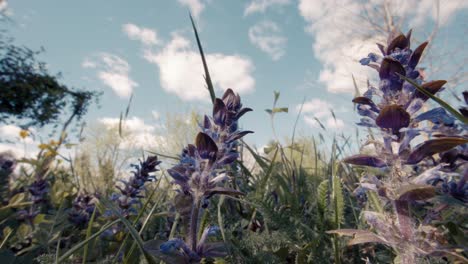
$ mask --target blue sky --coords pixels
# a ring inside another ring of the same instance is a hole
[[[278,114],[276,123],[280,137],[290,135],[297,113],[297,108],[305,98],[304,112],[299,123],[299,131],[306,136],[321,131],[313,117],[321,119],[330,134],[354,131],[355,114],[352,110],[351,100],[354,92],[351,75],[355,76],[362,90],[366,80],[374,78],[376,73],[359,65],[358,60],[376,49],[375,42],[384,40],[384,34],[377,28],[371,28],[369,19],[383,26],[385,20],[378,10],[382,9],[384,1],[331,0],[249,0],[241,1],[215,0],[89,1],[16,0],[7,2],[1,1],[0,7],[14,22],[7,27],[15,42],[33,49],[44,47],[46,51],[41,57],[52,73],[61,72],[63,82],[71,86],[103,91],[99,108],[94,105],[86,117],[88,123],[116,120],[125,108],[131,93],[133,98],[130,116],[133,125],[145,127],[138,133],[155,133],[152,128],[160,124],[166,113],[186,113],[194,108],[202,112],[210,112],[209,98],[203,82],[201,63],[196,48],[188,14],[190,9],[198,26],[218,96],[228,87],[240,92],[244,105],[256,110],[243,118],[242,126],[256,133],[247,137],[247,141],[261,147],[272,137],[269,118],[264,110],[271,107],[274,91],[281,91],[279,106],[289,107],[289,114]],[[439,25],[433,53],[433,62],[443,64],[437,55],[443,53],[439,47],[449,50],[466,46],[468,1],[459,0],[442,1],[437,15],[437,7],[432,0],[391,1],[389,9],[396,19],[403,19],[403,32],[410,27],[414,29],[416,42],[421,42],[430,35],[435,24]],[[451,61],[444,69],[457,69],[468,53],[460,48],[457,56],[442,59]],[[428,76],[435,79],[445,74],[435,70]],[[0,129],[4,136],[13,134],[7,128]],[[334,121],[329,110],[334,110],[338,119]],[[466,67],[460,66],[462,73],[466,73]]]

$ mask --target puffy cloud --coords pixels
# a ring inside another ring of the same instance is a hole
[[[261,13],[265,12],[266,9],[271,7],[274,6],[283,6],[291,3],[291,0],[252,0],[246,7],[244,11],[245,16],[256,13]]]
[[[397,0],[393,1],[373,0],[364,3],[358,0],[342,0],[338,1],[322,0],[300,0],[298,7],[301,15],[308,23],[306,31],[313,35],[313,51],[316,58],[324,65],[319,76],[319,81],[324,84],[331,93],[353,93],[352,73],[360,83],[364,83],[367,77],[372,75],[372,69],[360,65],[358,61],[370,52],[378,52],[375,42],[384,43],[386,39],[385,14],[383,7],[385,1],[388,11],[392,17],[401,21],[405,20],[410,27],[422,26],[430,19],[434,20],[437,16],[436,7],[433,0]],[[444,25],[454,13],[464,8],[468,8],[468,1],[459,0],[445,1],[440,6],[439,11],[440,24]]]
[[[148,124],[142,119],[134,116],[128,119],[122,121],[122,125],[121,125],[123,133],[122,140],[120,147],[125,150],[136,149],[151,149],[159,147],[163,145],[165,140],[162,136],[158,136],[156,133],[157,126]],[[117,131],[120,123],[120,119],[116,118],[105,117],[97,120],[102,124],[108,129],[113,129]]]
[[[184,37],[178,34],[173,34],[171,40],[162,49],[157,52],[146,50],[144,56],[146,60],[158,66],[160,75],[160,80],[162,88],[168,92],[176,95],[186,101],[206,101],[209,97],[209,93],[206,87],[203,68],[200,56],[197,50],[192,47],[190,41]],[[227,55],[219,53],[209,53],[205,55],[209,68],[213,84],[218,91],[223,91],[228,88],[233,88],[237,93],[245,94],[254,91],[255,80],[251,75],[254,69],[254,66],[251,60],[245,57],[238,55]]]
[[[252,44],[259,48],[270,56],[274,60],[279,60],[285,53],[285,48],[287,40],[284,36],[281,35],[281,31],[277,24],[271,21],[266,20],[258,23],[251,27],[248,32],[249,38]]]
[[[128,98],[132,94],[134,87],[138,87],[138,83],[132,80],[129,75],[130,71],[130,66],[128,62],[116,55],[108,53],[101,53],[93,60],[89,58],[85,58],[82,63],[82,67],[94,69],[98,69],[97,76],[104,84],[112,89],[119,97],[124,98]]]
[[[130,118],[122,121],[122,125],[123,129],[127,130],[130,132],[138,132],[138,133],[142,132],[146,133],[147,132],[154,132],[155,128],[155,126],[149,125],[145,123],[143,119],[136,117],[132,117]],[[103,124],[107,127],[118,127],[121,122],[120,118],[114,118],[104,117],[106,118],[101,118],[100,117],[99,122]]]
[[[299,112],[302,106],[302,114],[304,114],[304,121],[309,125],[313,127],[319,127],[318,121],[314,118],[317,118],[326,128],[331,129],[341,129],[345,127],[345,123],[341,119],[337,118],[335,119],[332,114],[332,108],[336,115],[336,107],[329,102],[316,98],[306,102],[302,105],[296,105],[296,111]]]
[[[0,152],[11,150],[14,153],[16,157],[20,158],[21,157],[31,157],[37,154],[39,142],[35,141],[31,135],[25,138],[21,138],[20,135],[21,128],[15,125],[0,125]],[[30,134],[37,132],[33,129],[30,129]]]
[[[129,23],[122,25],[122,28],[123,32],[131,39],[140,41],[143,44],[148,46],[152,45],[156,45],[160,42],[157,36],[157,35],[156,31],[151,29],[142,27],[138,27],[137,25]]]

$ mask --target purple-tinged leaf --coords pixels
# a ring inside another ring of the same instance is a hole
[[[382,79],[387,79],[399,77],[394,73],[398,73],[402,75],[405,75],[405,70],[401,63],[394,59],[390,58],[384,58],[381,64],[379,73],[379,77]]]
[[[377,125],[382,128],[392,129],[394,133],[400,131],[398,130],[404,127],[408,127],[410,120],[410,116],[401,106],[397,105],[388,105],[381,110],[376,120]]]
[[[205,159],[209,159],[213,161],[216,159],[218,148],[216,144],[210,136],[204,133],[201,132],[197,134],[196,140],[196,144],[198,152],[201,158]]]
[[[239,106],[240,108],[240,98],[239,96],[235,94],[233,90],[229,88],[229,89],[226,90],[222,98],[222,100],[225,104],[227,108],[227,109],[236,111]]]
[[[227,115],[227,111],[225,103],[220,99],[218,98],[215,99],[213,110],[213,119],[215,124],[222,126],[225,124],[226,117]]]
[[[402,201],[411,201],[426,200],[431,198],[435,196],[436,194],[435,189],[433,186],[424,184],[412,184],[408,185],[405,185],[399,188],[397,194],[397,200]]]
[[[406,37],[406,38],[408,42],[407,47],[410,47],[411,43],[411,41],[412,29],[411,29],[407,32]]]
[[[230,143],[241,138],[250,133],[255,133],[252,131],[238,131],[232,134],[226,139],[226,143]]]
[[[388,166],[386,162],[383,160],[373,156],[367,155],[358,154],[344,159],[343,162],[354,165],[366,166],[382,168]]]
[[[405,35],[401,34],[400,34],[394,38],[390,43],[387,48],[387,54],[389,54],[396,48],[403,49],[407,47],[409,43]]]
[[[381,52],[383,53],[381,54],[385,56],[386,54],[384,45],[380,44],[381,43],[376,43],[376,44]]]
[[[237,120],[241,117],[246,113],[252,111],[254,111],[250,108],[242,108],[236,115],[235,119]]]
[[[414,51],[411,56],[408,64],[409,66],[410,67],[414,69],[417,65],[418,64],[424,50],[428,44],[428,42],[426,41],[417,47]]]
[[[441,88],[448,82],[444,80],[436,80],[434,81],[428,82],[421,85],[421,87],[431,94],[434,95],[441,90]],[[416,90],[413,97],[420,98],[425,101],[426,101],[430,98],[429,97],[425,95],[417,90]]]
[[[204,118],[203,128],[207,130],[209,130],[211,127],[211,121],[207,115],[205,115]]]
[[[446,137],[442,138],[439,138],[426,141],[416,147],[411,153],[408,158],[406,162],[408,164],[417,164],[425,158],[433,155],[437,153],[448,151],[454,147],[468,143],[468,139],[463,138],[459,137]]]
[[[222,100],[225,101],[234,99],[236,97],[234,91],[230,88],[228,88],[224,93],[222,97]]]
[[[225,187],[214,187],[216,188],[212,188],[204,193],[204,195],[210,197],[216,194],[232,196],[241,196],[245,195],[244,193],[234,189]]]
[[[373,111],[378,112],[378,109],[374,102],[369,98],[365,97],[355,97],[352,101],[353,103],[365,105],[369,105]]]

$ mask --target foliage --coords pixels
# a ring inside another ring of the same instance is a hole
[[[37,126],[41,127],[50,123],[58,124],[60,116],[65,113],[65,108],[71,113],[75,113],[78,119],[82,117],[86,112],[92,99],[98,95],[96,92],[74,89],[68,87],[58,81],[58,77],[48,73],[45,63],[37,61],[36,56],[40,53],[31,50],[25,47],[16,46],[10,43],[3,43],[0,49],[0,84],[2,96],[0,98],[0,122],[9,123],[19,123],[24,127]]]

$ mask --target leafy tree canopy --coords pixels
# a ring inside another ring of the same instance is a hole
[[[96,92],[74,89],[68,87],[58,81],[58,76],[49,74],[43,62],[38,62],[36,56],[41,52],[33,51],[25,47],[18,47],[3,39],[0,46],[0,123],[18,123],[23,127],[35,126],[41,127],[47,124],[57,124],[61,115],[68,111],[79,119],[85,114],[92,99],[98,96]]]

